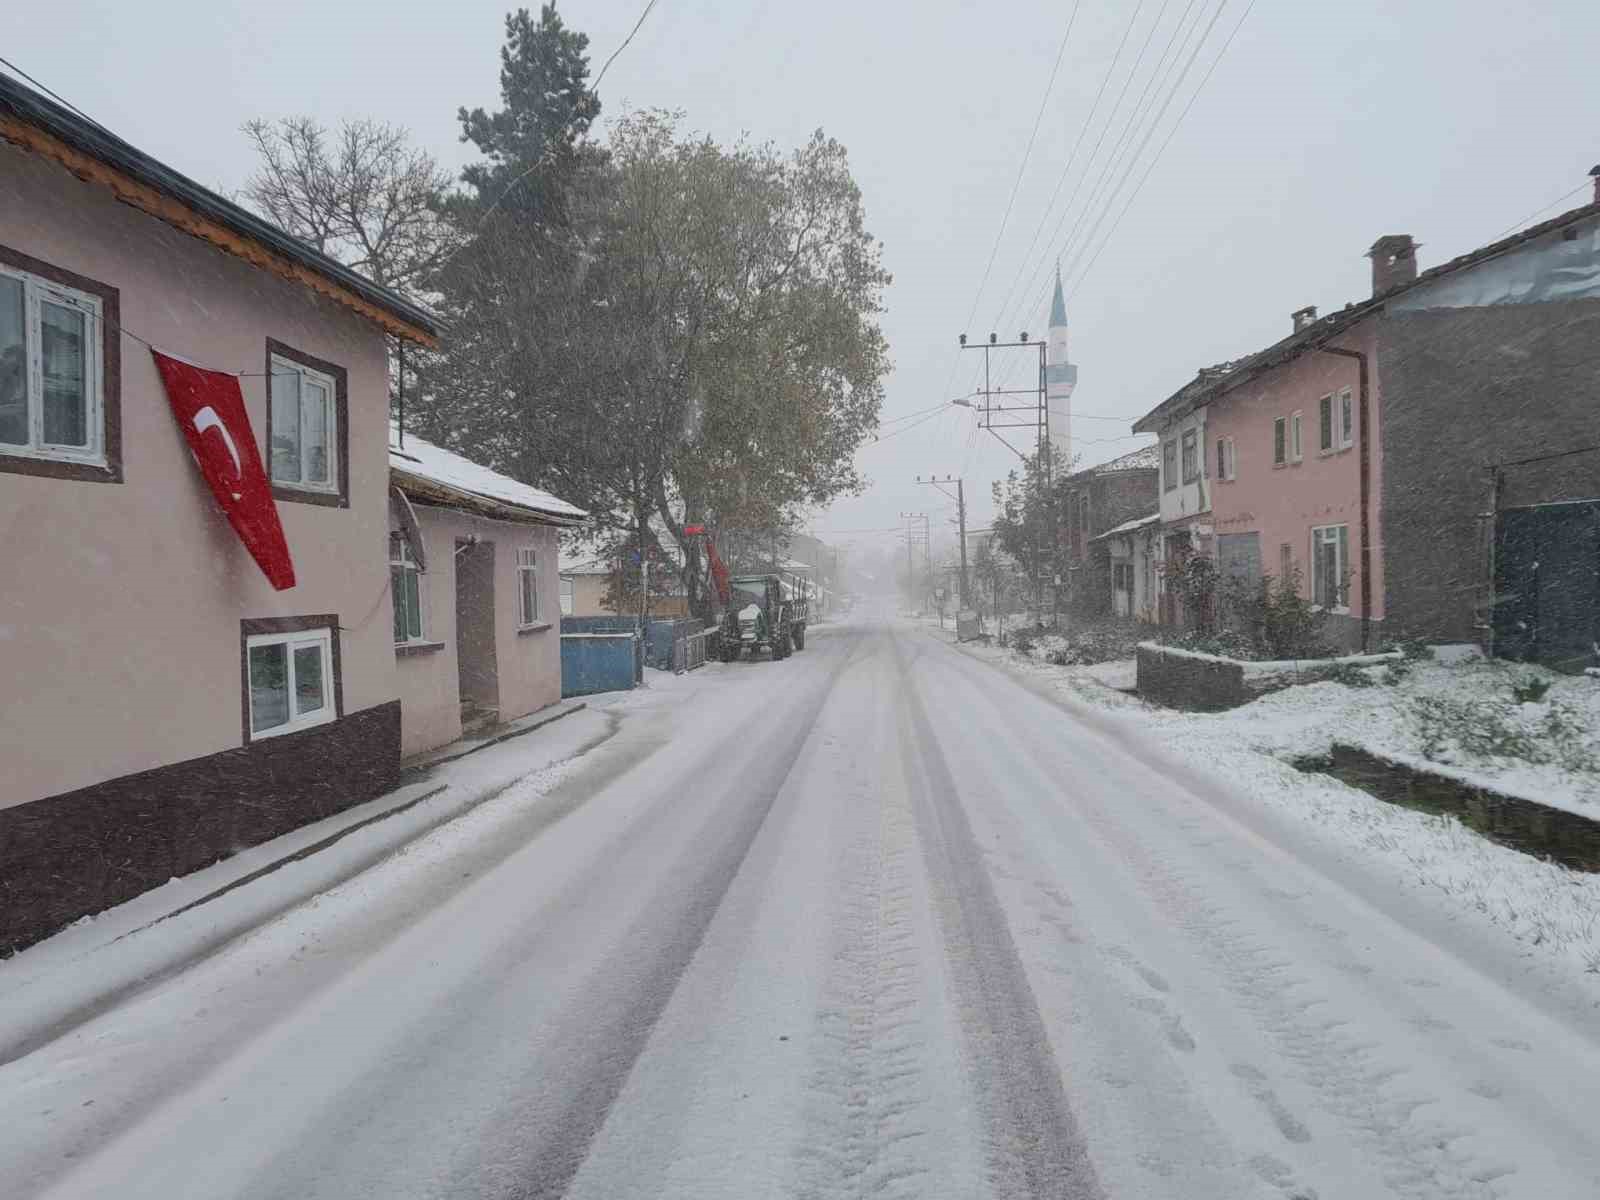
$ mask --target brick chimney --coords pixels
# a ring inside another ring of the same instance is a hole
[[[1307,306],[1295,311],[1291,314],[1294,332],[1299,332],[1317,321],[1317,306]]]
[[[1588,174],[1593,178],[1594,193],[1593,202],[1600,205],[1600,165],[1595,165]]]
[[[1372,259],[1372,293],[1375,297],[1395,286],[1411,282],[1416,278],[1417,268],[1415,256],[1416,246],[1411,235],[1407,234],[1383,235],[1374,243],[1367,255]]]

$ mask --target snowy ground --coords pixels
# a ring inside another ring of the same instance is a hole
[[[1424,736],[1431,727],[1416,720],[1419,707],[1438,701],[1465,706],[1468,717],[1488,708],[1537,733],[1552,704],[1563,706],[1591,745],[1600,734],[1600,688],[1593,679],[1562,676],[1538,668],[1485,661],[1467,648],[1441,647],[1437,660],[1411,663],[1399,683],[1383,684],[1388,667],[1367,668],[1370,688],[1324,681],[1289,687],[1226,713],[1190,713],[1150,706],[1124,692],[1136,682],[1133,661],[1057,668],[1042,661],[1050,646],[1048,637],[1027,658],[996,646],[963,645],[962,652],[1002,667],[1063,704],[1083,704],[1086,715],[1122,736],[1143,736],[1263,806],[1311,824],[1327,841],[1387,863],[1397,878],[1439,892],[1468,920],[1485,922],[1600,994],[1600,875],[1575,872],[1488,842],[1455,821],[1400,809],[1324,775],[1303,773],[1289,765],[1295,758],[1325,755],[1335,741],[1600,820],[1600,775],[1550,762],[1463,754],[1457,745],[1445,744],[1431,760],[1424,755]],[[1532,677],[1553,683],[1542,703],[1518,705],[1509,698],[1509,687]]]
[[[1274,801],[1261,775],[1224,760],[1197,767],[1172,727],[1053,694],[1049,680],[1012,678],[920,627],[864,618],[823,630],[789,661],[716,665],[596,708],[612,734],[581,758],[500,791],[343,882],[310,896],[0,1066],[0,1174],[7,1196],[120,1197],[1010,1197],[1089,1198],[1586,1197],[1600,1194],[1600,990],[1557,955],[1521,944],[1295,799]],[[104,944],[65,955],[50,941],[0,965],[0,1013],[21,990],[98,967]],[[137,949],[168,921],[117,943]]]

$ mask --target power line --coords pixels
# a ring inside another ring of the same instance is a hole
[[[1250,0],[1240,18],[1228,35],[1216,57],[1212,61],[1155,154],[1150,161],[1094,256],[1073,282],[1074,289],[1081,284],[1116,231],[1124,217],[1190,111],[1254,7],[1256,0]]]
[[[1589,188],[1590,184],[1586,182],[1542,206],[1489,239],[1485,244],[1491,244],[1522,228],[1536,217],[1577,194]]]
[[[0,63],[87,121],[109,134],[111,131],[77,106],[7,59],[0,57]]]
[[[1048,223],[1057,198],[1074,162],[1084,137],[1092,124],[1099,105],[1142,9],[1143,0],[1139,0],[1103,77],[1088,114],[1079,129],[1071,150],[1022,259],[1017,272],[997,312],[995,327],[998,328],[999,318],[1006,311],[1017,283],[1024,273],[1040,234]]]
[[[592,91],[597,90],[611,64],[631,42],[650,13],[656,5],[657,0],[649,0],[633,28],[624,40],[610,56],[603,65],[590,89]]]
[[[1025,172],[1049,98],[1054,86],[1069,38],[1081,5],[1081,0],[1076,0],[1067,22],[1041,103],[1001,221],[996,233],[987,264],[974,298],[964,329],[970,329],[989,278]],[[960,357],[959,349],[953,357],[944,390],[949,391],[959,365]]]
[[[1126,183],[1145,148],[1160,125],[1173,99],[1181,88],[1229,0],[1220,0],[1210,20],[1196,41],[1182,70],[1163,101],[1161,107],[1145,130],[1144,135],[1117,181],[1106,197],[1106,201],[1074,253],[1074,258],[1068,269],[1069,276],[1075,270]]]

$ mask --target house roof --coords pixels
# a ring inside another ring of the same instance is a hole
[[[1198,375],[1133,424],[1133,432],[1157,433],[1164,425],[1208,401],[1313,348],[1324,344],[1400,295],[1499,256],[1571,224],[1600,214],[1600,201],[1573,209],[1438,265],[1359,303],[1352,303],[1261,350],[1237,360],[1202,369]]]
[[[1140,448],[1120,457],[1088,469],[1096,473],[1158,468],[1160,464],[1160,446],[1158,442]]]
[[[580,524],[589,514],[543,490],[524,484],[411,434],[405,435],[403,449],[398,443],[399,425],[390,423],[389,465],[392,482],[411,498],[498,519],[518,522],[570,526]]]
[[[1135,532],[1142,528],[1154,525],[1160,522],[1161,517],[1159,511],[1127,521],[1089,540],[1098,541]]]
[[[84,180],[108,187],[120,200],[259,267],[296,280],[362,314],[398,336],[431,346],[441,329],[433,314],[398,293],[379,285],[118,138],[103,127],[0,73],[0,138],[59,163]]]

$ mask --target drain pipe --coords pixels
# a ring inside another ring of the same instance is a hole
[[[1364,655],[1370,651],[1372,594],[1371,569],[1370,508],[1371,447],[1369,432],[1369,367],[1367,354],[1363,352],[1324,344],[1314,347],[1317,351],[1357,360],[1359,369],[1358,427],[1359,461],[1359,542],[1361,617],[1361,650]]]

